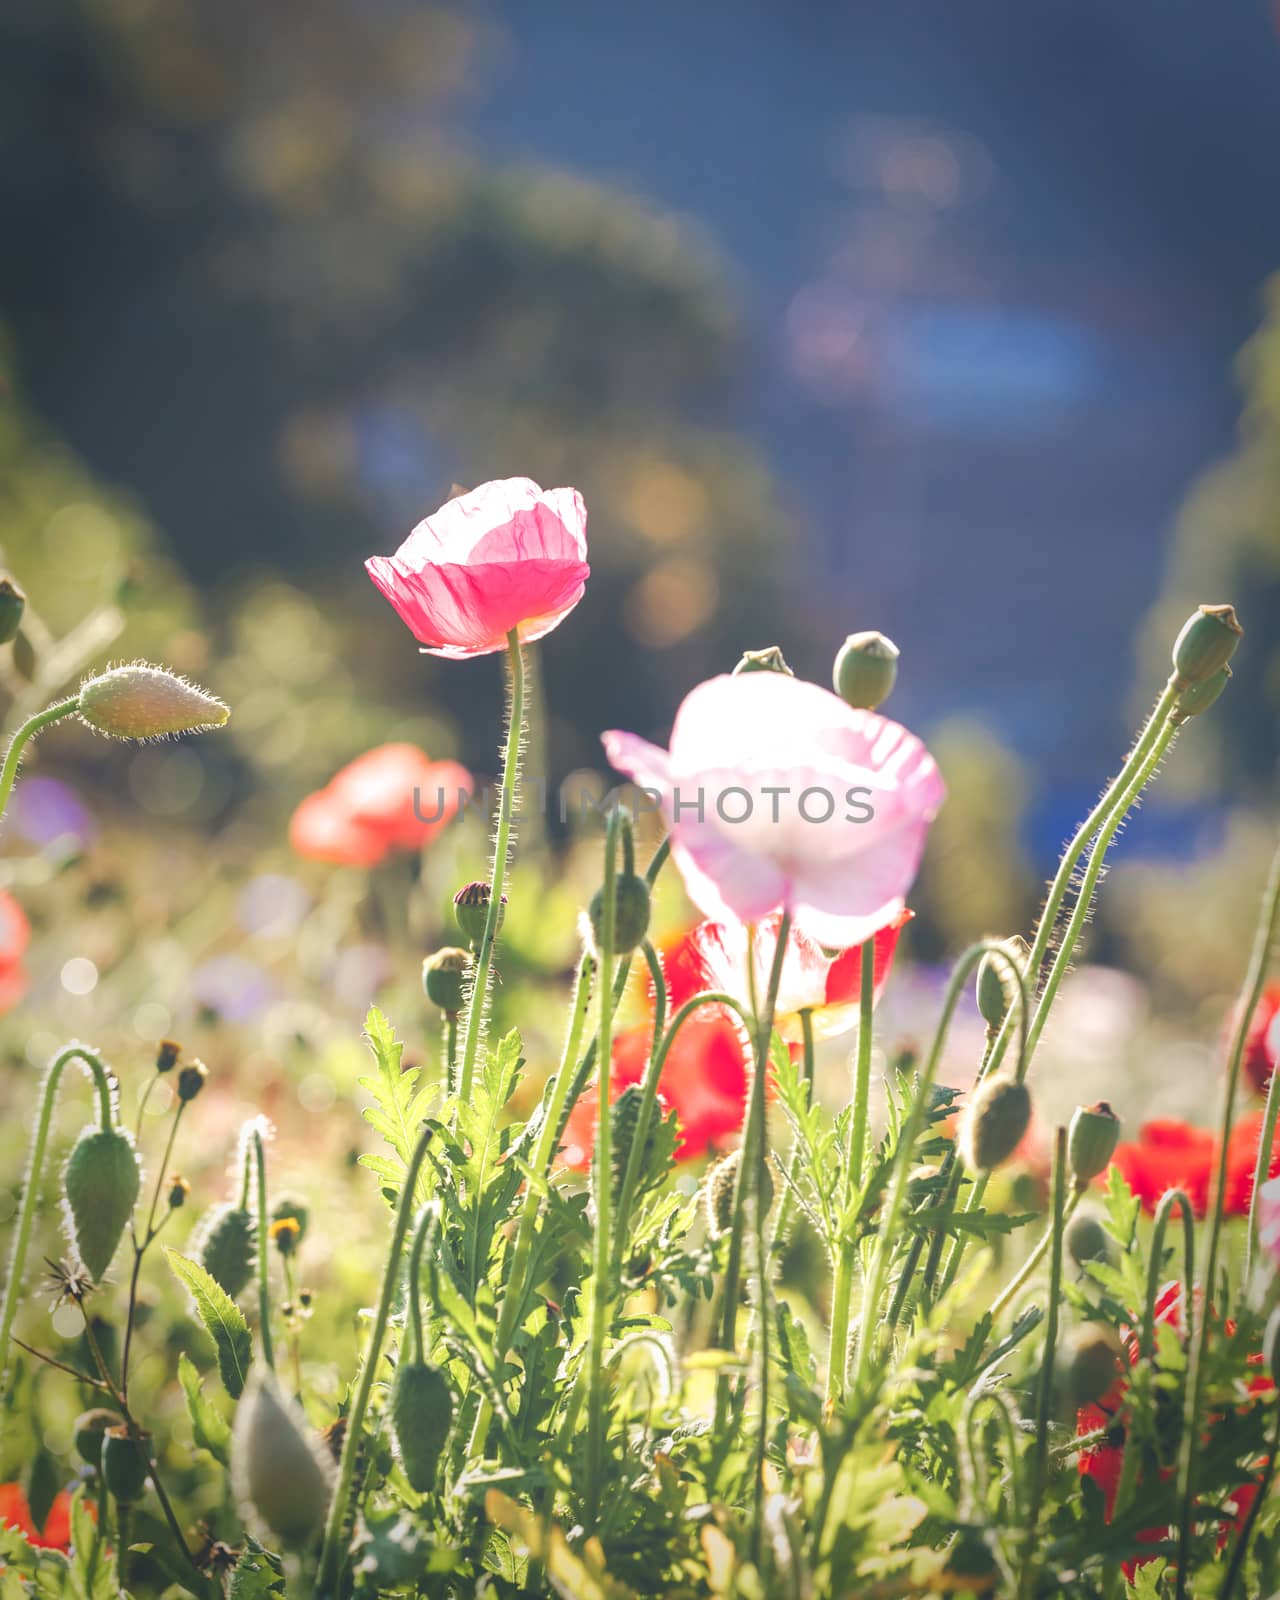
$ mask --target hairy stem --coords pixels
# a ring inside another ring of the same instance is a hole
[[[77,696],[49,707],[31,717],[18,728],[10,742],[0,772],[0,817],[4,814],[11,796],[25,745],[45,727],[76,712],[80,703]]]
[[[865,941],[860,953],[860,989],[859,1020],[852,1105],[852,1126],[842,1194],[842,1228],[834,1263],[831,1331],[826,1389],[826,1406],[832,1408],[843,1395],[849,1363],[849,1324],[852,1287],[858,1245],[846,1223],[863,1180],[868,1121],[873,1032],[874,986],[874,940]]]

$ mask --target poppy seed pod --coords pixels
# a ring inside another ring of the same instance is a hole
[[[298,1407],[281,1389],[273,1373],[256,1367],[237,1406],[231,1442],[231,1476],[233,1491],[244,1518],[271,1542],[276,1541],[287,1550],[305,1551],[319,1535],[328,1508],[336,1471],[332,1459]]]
[[[465,885],[454,897],[454,914],[460,930],[469,944],[476,948],[482,943],[487,923],[492,894],[491,885],[487,882],[477,880]],[[495,938],[505,916],[506,896],[501,897]]]
[[[1211,678],[1230,661],[1243,635],[1243,630],[1231,605],[1200,605],[1185,623],[1175,642],[1172,653],[1173,667],[1179,686],[1184,688]]]
[[[462,1010],[465,998],[466,978],[471,966],[471,958],[467,951],[457,947],[445,947],[425,959],[423,965],[423,986],[426,997],[448,1015],[455,1016]]]
[[[1088,1323],[1074,1330],[1068,1338],[1064,1376],[1069,1403],[1073,1410],[1096,1404],[1104,1398],[1114,1385],[1120,1374],[1124,1352],[1120,1338],[1111,1326],[1101,1323]]]
[[[869,631],[849,635],[835,658],[833,670],[833,683],[836,693],[850,706],[856,709],[875,710],[890,694],[895,684],[898,668],[899,649],[893,642],[879,632]]]
[[[1107,1101],[1100,1101],[1090,1107],[1078,1107],[1071,1120],[1068,1136],[1068,1158],[1077,1184],[1083,1187],[1107,1169],[1119,1141],[1122,1125]]]
[[[75,1448],[85,1463],[96,1468],[100,1466],[105,1432],[110,1427],[122,1427],[125,1421],[120,1414],[112,1410],[98,1407],[89,1409],[78,1416],[73,1426]]]
[[[250,1211],[226,1202],[212,1210],[202,1223],[195,1245],[195,1258],[233,1300],[248,1286],[256,1264],[256,1228]]]
[[[101,1450],[101,1472],[107,1489],[120,1505],[132,1505],[143,1497],[150,1468],[145,1440],[150,1436],[134,1437],[126,1426],[122,1423],[104,1428]]]
[[[795,676],[786,661],[779,646],[771,646],[757,651],[746,651],[732,671],[734,676],[746,673],[766,671]]]
[[[1107,1234],[1098,1219],[1085,1213],[1077,1213],[1066,1227],[1065,1240],[1068,1252],[1077,1266],[1083,1267],[1090,1261],[1106,1259],[1109,1250]]]
[[[1180,723],[1205,712],[1220,698],[1232,676],[1230,666],[1224,666],[1206,679],[1189,685],[1179,693],[1172,714],[1173,720]]]
[[[144,740],[216,728],[225,724],[231,714],[225,703],[170,671],[141,662],[114,668],[82,684],[76,710],[85,724],[111,737],[133,740]]]
[[[708,1232],[712,1239],[718,1239],[729,1233],[733,1226],[735,1188],[742,1157],[741,1148],[731,1152],[710,1168],[705,1178],[705,1209]],[[764,1212],[766,1216],[773,1205],[774,1185],[769,1166],[766,1161],[763,1188]]]
[[[979,1085],[967,1107],[960,1136],[961,1153],[966,1166],[974,1171],[987,1172],[999,1167],[1011,1158],[1025,1135],[1030,1123],[1032,1107],[1030,1094],[1025,1085],[1012,1077],[997,1075],[986,1079]]]
[[[613,946],[615,954],[627,954],[636,949],[647,935],[650,915],[650,893],[647,880],[639,874],[622,872],[615,877],[614,890]],[[604,908],[604,889],[594,895],[589,908],[589,918],[593,942],[599,950],[603,930]]]
[[[989,950],[979,963],[976,980],[976,995],[979,1012],[990,1027],[999,1028],[1008,1012],[1017,1001],[1019,986],[1010,968],[1010,960],[1023,972],[1029,947],[1022,937],[1016,935],[1002,942],[1001,949],[1007,953],[1009,961]]]
[[[452,1422],[453,1402],[448,1382],[440,1371],[419,1360],[402,1359],[397,1368],[391,1389],[390,1410],[397,1451],[406,1476],[414,1489],[420,1493],[429,1493],[435,1485],[439,1463]]]
[[[0,582],[0,645],[12,643],[16,637],[22,621],[26,600],[25,595],[9,577],[4,577]]]
[[[69,1236],[84,1266],[95,1282],[100,1280],[108,1268],[137,1200],[140,1184],[140,1171],[137,1153],[128,1135],[116,1129],[99,1129],[86,1128],[70,1154],[63,1176],[63,1189]]]

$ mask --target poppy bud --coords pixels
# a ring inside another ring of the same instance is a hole
[[[256,1264],[256,1228],[249,1210],[225,1202],[209,1213],[202,1224],[194,1244],[196,1259],[232,1299],[236,1299],[249,1283]]]
[[[991,1028],[999,1028],[1008,1012],[1018,999],[1018,985],[1007,961],[989,950],[979,963],[976,980],[977,1003],[981,1015]],[[1029,947],[1022,937],[1016,935],[1002,942],[1001,948],[1006,952],[1020,971],[1024,970]]]
[[[462,1010],[465,997],[465,980],[471,966],[471,958],[467,951],[456,947],[445,947],[424,960],[423,967],[423,986],[426,997],[448,1015],[456,1015]]]
[[[853,708],[874,710],[888,697],[896,681],[899,650],[893,642],[879,632],[869,631],[849,635],[835,658],[833,674],[835,692]]]
[[[732,675],[740,675],[752,672],[768,671],[790,676],[795,675],[785,660],[779,646],[772,646],[756,651],[746,651],[734,669]]]
[[[1243,635],[1243,630],[1231,605],[1201,605],[1184,625],[1175,642],[1172,654],[1173,666],[1179,686],[1184,688],[1212,677],[1230,661]]]
[[[1108,1237],[1100,1222],[1094,1217],[1082,1212],[1076,1214],[1067,1226],[1065,1240],[1068,1251],[1077,1266],[1084,1267],[1089,1261],[1106,1260],[1109,1251]]]
[[[168,1205],[171,1210],[182,1208],[190,1191],[190,1183],[182,1175],[175,1175],[171,1178],[168,1194]]]
[[[731,1152],[711,1167],[705,1178],[705,1208],[708,1232],[712,1239],[720,1239],[733,1228],[735,1187],[742,1158],[741,1148]],[[766,1163],[762,1196],[766,1215],[771,1208],[774,1196],[774,1185],[768,1163]]]
[[[1280,1387],[1280,1307],[1276,1307],[1270,1314],[1265,1329],[1262,1344],[1263,1363],[1273,1382]]]
[[[140,1185],[140,1172],[137,1154],[130,1137],[116,1129],[96,1129],[89,1127],[81,1134],[68,1160],[63,1177],[64,1200],[70,1238],[87,1272],[98,1282],[108,1268],[136,1202]]]
[[[1068,1136],[1068,1154],[1071,1168],[1078,1186],[1083,1187],[1107,1169],[1119,1140],[1122,1123],[1107,1102],[1101,1100],[1091,1107],[1078,1107],[1071,1120]]]
[[[203,1088],[208,1075],[208,1068],[202,1063],[197,1061],[182,1068],[179,1073],[177,1081],[177,1092],[179,1100],[185,1103],[194,1100]]]
[[[1008,1076],[997,1075],[986,1079],[979,1085],[967,1107],[960,1138],[962,1159],[971,1170],[985,1172],[995,1169],[1010,1159],[1025,1135],[1030,1123],[1032,1106],[1030,1094],[1025,1085]]]
[[[89,680],[81,686],[77,710],[84,723],[114,738],[142,740],[199,731],[223,726],[231,715],[228,707],[220,700],[169,671],[141,662],[115,668]]]
[[[448,1383],[441,1372],[419,1360],[402,1359],[397,1368],[392,1386],[390,1408],[397,1452],[406,1476],[414,1489],[420,1493],[429,1493],[435,1485],[438,1467],[452,1421],[453,1401]]]
[[[1104,1323],[1088,1323],[1073,1331],[1068,1339],[1064,1377],[1068,1400],[1073,1410],[1096,1404],[1108,1394],[1120,1374],[1123,1357],[1123,1346],[1115,1330]]]
[[[629,954],[642,943],[647,933],[650,914],[650,894],[647,879],[635,873],[621,872],[615,878],[613,942],[615,954]],[[600,889],[590,902],[589,917],[593,942],[599,950],[603,930],[604,908],[604,890]]]
[[[25,607],[26,596],[8,576],[0,580],[0,645],[12,643],[18,633]]]
[[[133,1436],[125,1423],[105,1427],[102,1438],[101,1455],[101,1470],[106,1488],[120,1505],[131,1505],[142,1499],[150,1470],[146,1441],[150,1435]]]
[[[182,1046],[174,1040],[166,1039],[161,1041],[157,1048],[155,1067],[156,1073],[163,1074],[169,1072],[176,1066],[182,1052]]]
[[[100,1465],[106,1428],[124,1426],[124,1418],[113,1410],[98,1407],[85,1411],[77,1417],[73,1426],[75,1447],[84,1462],[95,1468]]]
[[[1172,714],[1173,720],[1180,723],[1205,712],[1220,698],[1232,676],[1230,666],[1224,666],[1208,678],[1188,686],[1181,691],[1177,698]]]
[[[271,1371],[256,1368],[237,1406],[231,1442],[231,1473],[233,1490],[245,1519],[289,1550],[305,1550],[320,1533],[329,1504],[335,1473],[333,1462],[320,1440],[314,1435],[299,1407],[283,1392]]]
[[[612,1183],[612,1195],[615,1203],[619,1198],[634,1141],[644,1095],[640,1085],[631,1084],[621,1092],[610,1108]],[[662,1102],[660,1096],[655,1106],[655,1115],[651,1117],[644,1149],[638,1171],[643,1175],[655,1146],[658,1129],[658,1119],[662,1113]]]
[[[492,894],[491,885],[487,882],[477,880],[465,885],[455,896],[453,901],[455,918],[464,937],[473,947],[478,948],[484,937]],[[505,915],[506,895],[501,898],[495,938]]]

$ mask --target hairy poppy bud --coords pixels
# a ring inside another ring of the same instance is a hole
[[[122,739],[143,740],[222,727],[231,713],[223,702],[168,670],[140,662],[112,669],[82,684],[77,709],[82,721],[101,732]]]
[[[335,1473],[333,1460],[309,1426],[299,1407],[283,1392],[271,1371],[256,1367],[237,1406],[231,1442],[231,1474],[233,1490],[246,1521],[290,1551],[309,1548],[321,1530],[329,1504]]]
[[[0,645],[12,643],[18,633],[25,608],[26,596],[8,576],[0,579]]]
[[[612,1195],[615,1202],[619,1199],[635,1136],[644,1095],[640,1085],[632,1084],[622,1091],[610,1107],[612,1187]],[[654,1107],[638,1171],[643,1176],[655,1146],[663,1106],[660,1096]]]
[[[1077,1184],[1083,1187],[1107,1169],[1118,1143],[1122,1125],[1120,1120],[1106,1101],[1100,1101],[1090,1107],[1078,1107],[1071,1120],[1068,1136],[1068,1154],[1071,1168]]]
[[[733,670],[733,675],[764,671],[779,673],[788,676],[795,676],[785,659],[779,646],[772,646],[756,651],[746,651]]]
[[[158,1044],[155,1065],[157,1073],[163,1074],[172,1070],[177,1064],[182,1052],[182,1046],[174,1040],[166,1039]]]
[[[1280,1386],[1280,1307],[1276,1307],[1270,1314],[1265,1329],[1262,1344],[1263,1363],[1273,1382]]]
[[[104,1427],[101,1449],[101,1470],[106,1488],[120,1505],[131,1505],[142,1499],[150,1470],[146,1441],[150,1435],[132,1436],[127,1425],[121,1424]]]
[[[182,1068],[178,1074],[177,1085],[177,1093],[180,1101],[187,1102],[194,1100],[204,1087],[208,1074],[208,1068],[201,1062],[194,1062]]]
[[[171,1179],[168,1194],[168,1205],[171,1210],[182,1208],[190,1192],[190,1183],[183,1176],[175,1174]]]
[[[734,1218],[734,1193],[742,1157],[741,1148],[731,1152],[711,1167],[705,1178],[705,1209],[708,1232],[712,1239],[720,1239],[732,1229]],[[768,1163],[766,1163],[762,1197],[765,1215],[771,1208],[774,1196],[774,1184]]]
[[[124,1426],[124,1418],[113,1410],[98,1407],[90,1409],[80,1414],[73,1425],[74,1441],[77,1452],[85,1463],[96,1468],[101,1464],[104,1435],[107,1428]]]
[[[1230,666],[1224,666],[1208,678],[1188,686],[1179,693],[1172,714],[1173,720],[1180,723],[1205,712],[1220,698],[1232,676]]]
[[[1073,1331],[1068,1338],[1064,1376],[1068,1399],[1073,1410],[1098,1403],[1109,1393],[1121,1371],[1123,1348],[1119,1336],[1108,1324],[1088,1323]]]
[[[893,642],[879,632],[869,631],[849,635],[835,658],[833,674],[835,692],[853,708],[874,710],[888,697],[896,681],[899,650]]]
[[[1172,657],[1175,674],[1180,688],[1209,679],[1230,661],[1243,635],[1243,630],[1231,605],[1200,605],[1184,625],[1174,644]]]
[[[397,1451],[406,1476],[414,1489],[420,1493],[429,1493],[435,1485],[439,1463],[452,1422],[453,1400],[447,1380],[437,1369],[421,1361],[406,1358],[399,1362],[392,1385],[390,1410]]]
[[[464,938],[477,949],[484,939],[492,893],[491,885],[487,882],[477,880],[465,885],[454,897],[454,915]],[[506,895],[501,897],[495,937],[505,915]]]
[[[643,941],[647,933],[650,914],[650,893],[647,880],[639,874],[622,872],[615,877],[614,890],[613,946],[615,954],[626,954],[636,949]],[[601,942],[604,914],[604,890],[600,889],[593,898],[588,912],[593,942],[598,950]]]
[[[998,1028],[1011,1008],[1015,1005],[1018,995],[1018,984],[1010,968],[1009,960],[1005,960],[989,950],[979,963],[976,980],[977,1003],[981,1015],[991,1028]],[[1024,970],[1029,947],[1022,937],[1016,935],[1002,942],[1001,947],[1020,971]]]
[[[194,1242],[195,1258],[232,1299],[238,1297],[249,1283],[255,1269],[257,1241],[255,1224],[249,1210],[227,1203],[215,1208],[207,1215]]]
[[[462,1010],[465,996],[465,980],[471,965],[471,958],[467,951],[456,947],[445,947],[426,959],[423,964],[423,986],[426,997],[448,1015],[455,1015]]]
[[[979,1085],[967,1107],[960,1136],[961,1152],[964,1162],[971,1170],[985,1172],[995,1169],[1010,1159],[1025,1135],[1030,1123],[1032,1106],[1030,1094],[1025,1085],[1008,1076],[998,1075],[986,1079]]]
[[[1081,1211],[1073,1217],[1066,1228],[1065,1240],[1068,1251],[1076,1265],[1082,1267],[1089,1261],[1105,1260],[1109,1250],[1107,1234],[1097,1218]]]
[[[95,1281],[100,1280],[108,1268],[137,1200],[140,1184],[138,1155],[129,1136],[118,1130],[89,1128],[81,1134],[68,1160],[63,1177],[63,1191],[70,1238],[86,1270]]]

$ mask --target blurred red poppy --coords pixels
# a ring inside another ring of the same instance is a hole
[[[6,891],[0,889],[0,1015],[11,1009],[25,996],[28,985],[28,977],[22,962],[30,940],[30,927],[22,906]]]
[[[1119,1144],[1112,1160],[1146,1210],[1153,1213],[1163,1195],[1173,1187],[1185,1190],[1197,1215],[1206,1214],[1217,1175],[1219,1144],[1215,1134],[1177,1119],[1159,1119],[1142,1124],[1137,1141]],[[1224,1210],[1227,1216],[1246,1216],[1250,1203],[1258,1145],[1265,1113],[1260,1109],[1237,1120],[1228,1142]],[[1280,1174],[1280,1134],[1278,1130],[1268,1168],[1268,1177]]]
[[[294,812],[289,829],[290,844],[299,855],[332,864],[373,867],[395,852],[420,850],[455,817],[467,797],[473,793],[473,779],[456,761],[435,762],[413,744],[395,743],[373,748],[341,769],[325,787],[306,797]]]
[[[1252,1015],[1245,1040],[1242,1067],[1257,1092],[1265,1092],[1280,1055],[1280,982],[1273,982],[1266,987]]]
[[[0,1483],[0,1521],[21,1532],[29,1544],[37,1547],[66,1551],[70,1546],[70,1494],[64,1490],[56,1495],[42,1529],[36,1529],[26,1496],[18,1482]],[[91,1504],[88,1508],[93,1515],[93,1508]]]

